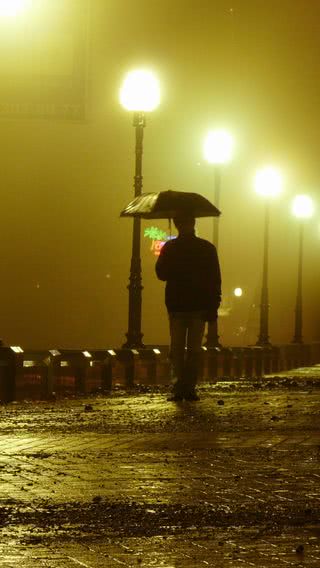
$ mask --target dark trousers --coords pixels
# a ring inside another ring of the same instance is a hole
[[[190,394],[194,393],[198,377],[201,353],[201,348],[205,325],[205,321],[203,312],[170,312],[169,316],[171,341],[170,354],[171,361],[174,378],[174,393],[178,395]]]

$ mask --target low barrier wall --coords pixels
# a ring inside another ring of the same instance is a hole
[[[16,400],[44,400],[56,396],[68,396],[110,391],[114,385],[129,389],[137,385],[170,385],[171,375],[168,346],[153,347],[143,349],[69,350],[60,349],[45,351],[25,350],[20,347],[0,347],[0,401],[5,402]],[[320,343],[298,345],[292,344],[268,347],[202,348],[200,376],[198,380],[208,382],[221,378],[260,378],[265,375],[272,374],[295,368],[311,366],[320,362]]]

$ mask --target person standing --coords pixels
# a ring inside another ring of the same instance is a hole
[[[173,396],[168,400],[177,401],[193,401],[200,400],[195,390],[198,377],[202,342],[206,321],[211,322],[216,320],[221,299],[221,276],[218,256],[215,246],[208,241],[197,237],[195,233],[195,217],[186,214],[172,219],[178,231],[178,237],[167,242],[162,248],[155,267],[157,276],[161,281],[166,281],[165,302],[168,311],[171,341],[170,356],[175,378],[173,390]]]

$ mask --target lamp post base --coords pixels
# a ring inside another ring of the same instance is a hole
[[[271,342],[267,339],[260,339],[260,337],[256,343],[256,346],[261,347],[272,347],[272,346]]]
[[[134,337],[129,337],[129,333],[126,334],[127,340],[122,346],[123,349],[143,349],[145,346],[142,341],[143,334],[140,334]]]

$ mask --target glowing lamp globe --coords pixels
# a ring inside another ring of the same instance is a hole
[[[239,297],[240,297],[243,295],[243,291],[242,288],[238,287],[234,289],[234,296]]]
[[[256,172],[255,179],[255,186],[256,192],[266,197],[274,197],[281,193],[283,186],[283,179],[281,173],[276,169],[270,166],[268,166]]]
[[[152,72],[144,70],[137,70],[128,73],[124,81],[120,91],[120,102],[124,108],[130,111],[137,111],[146,112],[154,110],[160,104],[160,88],[158,80]]]
[[[292,209],[292,213],[298,218],[311,218],[314,212],[314,207],[312,199],[306,195],[298,195],[293,199]]]
[[[27,6],[28,2],[28,0],[0,0],[0,17],[14,17],[25,10]]]
[[[231,135],[227,131],[223,130],[217,130],[213,131],[210,131],[207,136],[204,143],[204,156],[206,160],[210,163],[215,164],[223,164],[229,162],[232,158],[234,146],[234,141]]]

